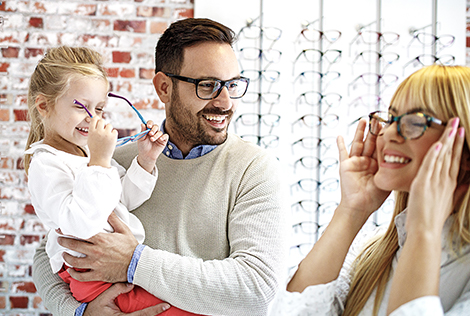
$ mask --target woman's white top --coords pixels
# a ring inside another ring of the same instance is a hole
[[[136,157],[127,171],[113,160],[111,169],[98,166],[88,166],[89,157],[82,157],[70,154],[56,149],[39,141],[31,145],[25,153],[33,154],[28,173],[28,185],[31,196],[31,201],[37,215],[45,226],[50,229],[46,246],[46,251],[50,259],[51,266],[54,273],[60,270],[64,262],[62,255],[64,251],[75,256],[81,256],[81,254],[67,249],[58,244],[57,237],[66,235],[81,239],[87,239],[101,232],[114,232],[108,221],[109,214],[114,211],[118,216],[130,229],[140,244],[145,238],[145,231],[140,221],[127,210],[133,210],[149,198],[155,186],[157,178],[157,171],[151,174],[138,165]],[[61,231],[63,235],[58,234],[57,229]],[[88,155],[88,148],[84,148]]]
[[[470,315],[470,245],[466,245],[458,255],[456,251],[457,247],[455,241],[451,243],[448,238],[450,229],[454,220],[453,215],[447,219],[443,230],[439,296],[426,296],[411,301],[401,306],[393,312],[390,316],[407,316],[424,315],[428,316],[449,315]],[[342,315],[351,280],[350,275],[351,268],[355,258],[359,255],[367,242],[374,234],[383,233],[383,230],[377,230],[372,233],[359,235],[354,242],[349,251],[338,278],[330,283],[310,286],[301,293],[296,292],[292,293],[284,289],[279,292],[270,309],[270,316],[311,315],[325,316],[330,315]],[[393,261],[391,275],[386,287],[378,315],[382,316],[386,315],[392,280],[406,237],[405,225],[406,219],[406,210],[395,218],[395,224],[398,230],[399,242],[399,249]],[[363,316],[372,314],[376,294],[376,290],[374,290],[359,315]]]

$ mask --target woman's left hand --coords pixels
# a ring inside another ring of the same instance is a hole
[[[406,229],[408,233],[415,231],[436,233],[440,236],[444,223],[455,207],[455,197],[459,190],[457,187],[457,180],[460,168],[460,163],[464,141],[464,128],[458,128],[459,122],[458,118],[451,119],[438,142],[433,144],[428,151],[423,160],[419,170],[411,185],[408,203],[408,212],[407,216]]]

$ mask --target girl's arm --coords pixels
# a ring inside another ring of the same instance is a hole
[[[157,158],[162,152],[168,140],[168,135],[162,133],[159,129],[158,125],[154,125],[152,121],[148,121],[146,126],[142,125],[142,131],[144,131],[147,127],[151,129],[145,137],[138,141],[138,149],[139,153],[137,159],[138,162],[141,167],[150,173],[154,170]]]
[[[410,193],[406,226],[407,236],[393,279],[391,293],[387,313],[389,314],[402,305],[419,297],[439,295],[440,262],[441,258],[441,236],[444,223],[454,208],[458,197],[469,187],[460,187],[456,189],[464,138],[464,128],[458,129],[459,118],[450,121],[439,142],[431,146],[411,186]]]
[[[373,177],[377,170],[377,162],[375,156],[375,145],[376,137],[370,134],[364,139],[365,120],[361,120],[356,131],[349,156],[343,138],[338,137],[338,146],[340,159],[341,201],[330,223],[322,236],[299,266],[298,270],[288,285],[287,290],[293,292],[302,292],[307,286],[326,283],[335,280],[338,276],[350,246],[357,234],[369,217],[385,200],[390,192],[379,190],[373,182]]]

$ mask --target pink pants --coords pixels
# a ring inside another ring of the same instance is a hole
[[[83,282],[78,281],[72,278],[64,266],[58,273],[61,278],[69,285],[74,298],[83,303],[87,303],[92,301],[99,295],[110,287],[113,284],[99,281]],[[115,302],[122,312],[128,313],[140,310],[144,308],[156,305],[164,302],[138,286],[135,286],[130,292],[119,295],[115,300]],[[160,315],[171,316],[198,315],[190,312],[188,312],[172,306],[172,307]],[[81,271],[78,268],[77,271]]]

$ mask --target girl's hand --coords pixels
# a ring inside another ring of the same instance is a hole
[[[163,134],[159,129],[159,125],[154,125],[153,121],[148,121],[146,126],[142,124],[142,131],[146,130],[147,128],[151,129],[146,136],[138,141],[138,149],[139,153],[137,159],[139,165],[150,173],[152,172],[155,166],[156,161],[158,157],[162,152],[169,138],[167,134]]]
[[[89,127],[88,136],[88,145],[90,152],[90,160],[89,165],[97,165],[108,168],[111,166],[111,159],[115,149],[118,134],[116,130],[114,130],[111,124],[106,124],[104,120],[99,117],[100,116],[95,115],[91,120]]]
[[[455,198],[460,188],[456,191],[458,174],[460,169],[460,162],[464,141],[464,128],[458,128],[459,122],[458,117],[450,120],[444,132],[438,142],[432,145],[425,156],[418,172],[411,185],[408,203],[408,212],[406,226],[407,232],[430,232],[440,237],[445,221],[455,208]]]
[[[376,157],[376,136],[368,133],[364,142],[364,131],[367,125],[366,120],[361,119],[356,130],[352,144],[350,153],[348,153],[342,137],[338,137],[338,144],[340,163],[341,205],[342,207],[337,210],[350,211],[353,218],[356,218],[364,223],[371,214],[381,206],[391,192],[381,190],[374,184],[374,176],[378,169],[378,163]]]

